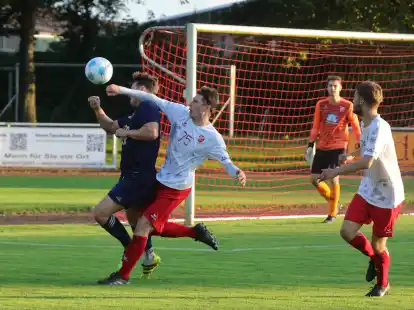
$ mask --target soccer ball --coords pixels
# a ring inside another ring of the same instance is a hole
[[[85,74],[88,79],[88,80],[94,84],[104,84],[108,82],[112,77],[113,73],[113,67],[110,61],[102,57],[95,57],[88,62],[85,67]]]

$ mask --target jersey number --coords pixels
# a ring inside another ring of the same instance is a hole
[[[185,131],[184,130],[184,135],[180,138],[178,140],[180,143],[183,139],[183,144],[186,146],[188,146],[191,142],[193,138],[191,135],[190,135]]]

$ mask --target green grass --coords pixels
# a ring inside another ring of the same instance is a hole
[[[414,300],[413,273],[414,248],[411,243],[414,232],[414,217],[402,216],[397,223],[395,238],[388,243],[392,258],[390,277],[392,287],[391,294],[381,299],[370,299],[363,296],[371,286],[364,280],[367,260],[363,255],[344,243],[337,235],[341,220],[329,225],[320,224],[318,219],[266,221],[247,221],[210,223],[209,227],[221,242],[220,252],[207,251],[204,245],[185,239],[170,239],[154,238],[154,246],[164,262],[149,280],[139,280],[140,266],[132,273],[133,285],[118,287],[101,287],[93,284],[96,280],[106,276],[113,271],[120,259],[121,247],[98,226],[86,225],[48,225],[0,226],[1,266],[0,309],[206,309],[339,309],[413,309]],[[364,227],[363,231],[370,234],[370,227]],[[23,243],[44,244],[39,246],[27,245]]]
[[[0,214],[55,212],[83,212],[87,211],[106,195],[110,189],[117,181],[117,177],[83,176],[0,176]],[[214,178],[206,179],[199,176],[199,185],[196,191],[196,209],[208,212],[248,212],[254,208],[260,213],[261,208],[265,209],[274,206],[287,206],[301,205],[308,206],[325,202],[310,186],[306,177],[296,178],[286,178],[267,181],[251,181],[246,188],[241,188],[232,180],[218,182]],[[344,179],[342,183],[341,203],[345,203],[351,199],[359,183],[359,179]],[[414,178],[407,178],[405,184],[407,199],[407,203],[414,203]],[[229,188],[222,185],[235,186]],[[265,185],[270,188],[260,188]]]

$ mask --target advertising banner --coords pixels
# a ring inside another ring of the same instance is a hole
[[[0,165],[5,166],[57,167],[76,168],[85,167],[104,167],[106,154],[106,132],[99,128],[67,128],[55,127],[51,128],[41,127],[0,127]]]

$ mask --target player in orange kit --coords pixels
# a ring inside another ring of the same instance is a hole
[[[316,187],[321,196],[325,198],[329,206],[329,213],[324,223],[332,222],[336,218],[340,194],[340,186],[338,177],[334,178],[329,185],[325,182],[318,183],[318,178],[323,169],[330,168],[336,168],[339,164],[339,156],[345,153],[348,145],[348,136],[349,138],[348,124],[350,123],[354,132],[356,141],[359,141],[361,134],[358,118],[353,112],[353,103],[339,96],[342,88],[341,77],[337,76],[328,76],[327,83],[328,97],[317,102],[314,115],[313,127],[311,131],[308,145],[305,156],[307,161],[311,163],[312,184]],[[313,155],[316,140],[316,150],[314,156]]]

